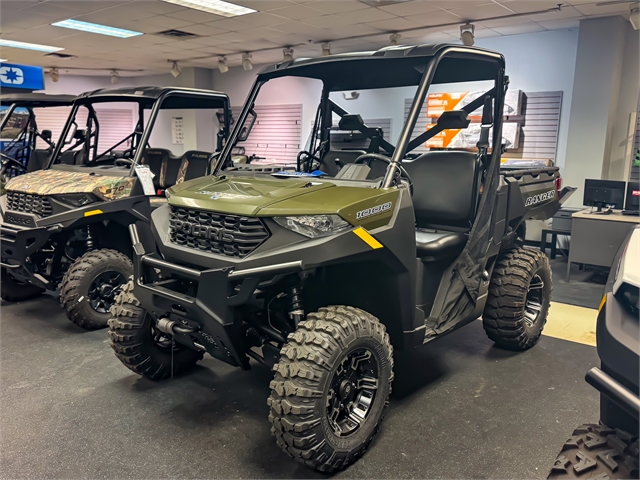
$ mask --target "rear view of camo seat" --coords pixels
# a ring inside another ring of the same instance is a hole
[[[141,163],[148,165],[150,169],[155,175],[153,179],[155,189],[158,195],[164,196],[164,191],[170,187],[188,180],[206,175],[209,168],[209,158],[212,153],[201,151],[189,151],[180,157],[173,156],[170,151],[165,149],[152,148],[147,150],[144,154]]]

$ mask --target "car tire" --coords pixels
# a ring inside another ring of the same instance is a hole
[[[377,432],[387,406],[393,378],[393,349],[384,326],[376,317],[360,309],[344,306],[330,306],[310,314],[289,337],[281,351],[280,360],[274,367],[274,378],[270,384],[271,394],[269,398],[271,431],[280,447],[291,457],[307,466],[323,472],[330,472],[346,467],[363,454]]]
[[[0,279],[0,297],[7,302],[19,302],[38,297],[46,290],[31,284],[25,282],[21,282],[15,279],[5,268],[1,268]]]
[[[132,273],[133,269],[130,259],[122,253],[112,249],[101,249],[88,252],[76,259],[66,272],[60,285],[60,302],[69,320],[80,327],[89,330],[105,328],[111,316],[109,311],[120,288],[126,281]]]
[[[492,275],[487,301],[483,315],[483,325],[488,337],[500,347],[522,352],[536,344],[542,332],[548,316],[552,286],[552,274],[548,259],[545,254],[537,250],[523,247],[505,252],[498,260]]]
[[[175,344],[160,332],[154,331],[152,319],[140,305],[133,293],[133,281],[129,280],[122,288],[111,311],[112,317],[108,322],[109,328],[108,334],[111,346],[119,360],[133,372],[153,380],[161,380],[172,376],[181,374],[193,368],[197,362],[203,358],[203,352],[194,350],[182,345]],[[164,337],[163,345],[153,338],[158,335]]]
[[[573,479],[596,478],[601,480],[612,479],[628,479],[639,478],[639,451],[638,438],[622,430],[610,428],[604,425],[586,424],[574,430],[573,435],[566,441],[549,474],[548,479]]]

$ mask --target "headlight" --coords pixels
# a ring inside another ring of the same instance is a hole
[[[310,238],[314,238],[323,237],[336,234],[348,230],[353,227],[347,222],[336,215],[309,215],[307,216],[274,217],[274,220],[280,225],[288,229]]]
[[[80,207],[94,203],[98,200],[93,194],[87,193],[81,193],[79,194],[71,194],[53,195],[52,197],[56,200],[76,207]]]

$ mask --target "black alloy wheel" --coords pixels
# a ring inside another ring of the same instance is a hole
[[[341,437],[348,436],[356,432],[362,423],[366,420],[378,388],[379,370],[375,357],[368,348],[359,348],[346,355],[334,373],[327,396],[327,419],[335,435]]]
[[[114,271],[108,271],[100,274],[93,280],[89,288],[88,295],[90,304],[93,309],[99,313],[108,313],[115,302],[115,298],[121,287],[126,281],[125,277],[120,272]]]

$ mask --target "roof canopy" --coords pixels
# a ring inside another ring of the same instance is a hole
[[[267,67],[260,72],[258,78],[263,81],[286,76],[294,76],[319,79],[332,91],[358,90],[410,86],[418,85],[427,64],[439,52],[445,49],[450,50],[439,63],[433,83],[438,84],[490,80],[496,79],[499,70],[504,68],[505,62],[501,54],[485,49],[447,44],[434,45],[387,47],[377,51],[340,54],[311,59],[298,59]]]
[[[208,90],[177,87],[140,86],[142,87],[128,87],[113,89],[102,89],[83,93],[77,99],[77,104],[87,104],[95,102],[133,102],[141,104],[144,108],[151,108],[156,101],[162,97],[167,96],[161,105],[161,109],[175,109],[179,108],[190,109],[202,109],[223,108],[229,105],[229,97],[224,93]]]
[[[36,108],[41,107],[67,106],[71,105],[76,97],[72,95],[50,95],[42,93],[17,93],[13,94],[6,94],[0,95],[0,105],[4,106],[8,106],[15,104],[20,107]]]

